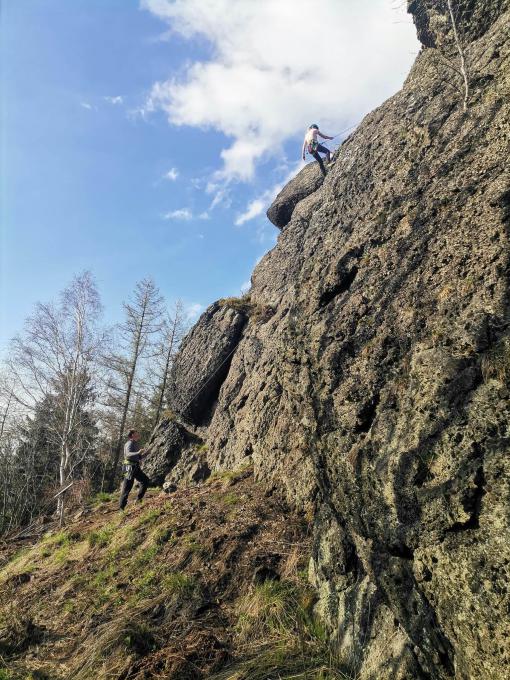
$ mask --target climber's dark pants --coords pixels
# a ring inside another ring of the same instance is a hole
[[[331,151],[321,144],[318,144],[316,151],[311,154],[319,164],[322,173],[326,176],[326,171],[324,166],[323,161],[319,153],[325,153],[329,164],[331,157]]]
[[[124,509],[127,503],[128,497],[136,479],[139,483],[139,489],[137,499],[141,500],[145,494],[150,481],[146,474],[142,471],[138,465],[134,465],[131,479],[125,477],[122,482],[120,500],[119,504],[121,509]]]

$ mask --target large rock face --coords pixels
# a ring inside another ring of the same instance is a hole
[[[315,518],[310,576],[320,594],[317,606],[336,644],[357,663],[361,678],[499,679],[510,675],[510,566],[509,497],[510,403],[509,276],[510,195],[508,171],[509,144],[510,48],[508,3],[501,0],[463,1],[458,26],[468,58],[470,88],[467,113],[463,112],[456,74],[442,71],[436,48],[423,48],[402,90],[367,117],[339,149],[337,161],[320,187],[298,191],[302,177],[280,195],[268,215],[282,230],[277,246],[261,260],[252,277],[251,304],[275,309],[272,318],[236,320],[235,311],[220,329],[206,314],[183,345],[175,373],[186,371],[193,391],[211,377],[215,388],[182,415],[191,429],[201,426],[209,469],[215,470],[253,461],[257,478]],[[425,46],[435,45],[442,25],[441,49],[455,64],[456,52],[448,36],[446,3],[415,0],[409,4]],[[226,370],[217,378],[214,369],[235,345]],[[207,348],[222,348],[212,361]]]

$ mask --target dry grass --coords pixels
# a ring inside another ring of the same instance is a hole
[[[274,315],[275,311],[273,307],[253,302],[249,294],[248,294],[238,298],[234,297],[224,298],[219,300],[220,307],[226,307],[244,314],[254,323],[264,323],[267,321]]]
[[[0,577],[0,626],[6,660],[22,680],[31,677],[58,679],[137,680],[145,679],[186,680],[209,677],[255,680],[273,678],[319,678],[333,680],[346,677],[342,666],[330,651],[324,631],[312,615],[314,596],[303,576],[308,560],[308,539],[302,519],[292,517],[278,499],[268,499],[254,481],[250,467],[223,475],[193,490],[178,490],[169,498],[154,496],[120,516],[114,498],[95,503],[68,529],[52,535],[16,554],[12,550]],[[263,567],[276,579],[252,586]]]
[[[238,658],[227,668],[211,677],[215,680],[267,680],[271,678],[282,680],[300,679],[305,680],[339,680],[354,677],[347,673],[347,668],[330,648],[325,631],[313,615],[314,595],[308,586],[287,581],[267,581],[254,587],[238,601],[236,609],[235,646]],[[288,573],[297,581],[296,571]],[[296,568],[302,560],[297,560],[295,564]]]
[[[486,382],[491,379],[495,379],[507,385],[510,385],[510,337],[507,336],[501,339],[498,344],[487,352],[481,359],[481,368],[483,377]]]

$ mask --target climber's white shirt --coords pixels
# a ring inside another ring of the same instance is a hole
[[[308,129],[305,135],[304,142],[306,144],[308,144],[313,141],[317,141],[318,132],[319,132],[317,129],[313,128],[309,129]]]

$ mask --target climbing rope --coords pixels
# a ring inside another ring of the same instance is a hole
[[[332,137],[332,139],[334,139],[339,136],[357,127],[361,122],[361,120],[353,125],[341,131]]]
[[[192,403],[199,395],[211,381],[218,372],[233,354],[236,350],[238,345],[237,343],[235,346],[228,354],[225,358],[218,366],[209,378],[185,405],[185,407],[180,411],[184,415],[189,407]]]

